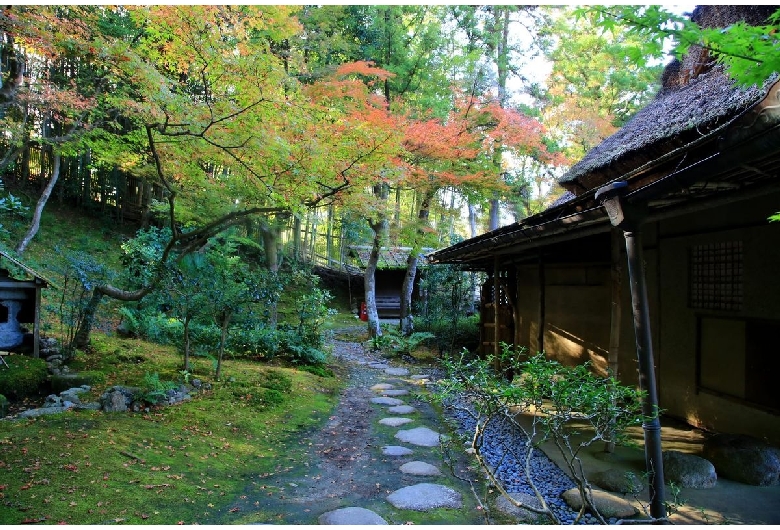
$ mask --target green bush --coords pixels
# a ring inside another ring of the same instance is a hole
[[[142,399],[146,402],[154,405],[162,402],[167,399],[167,391],[177,388],[178,385],[172,381],[161,381],[157,373],[150,374],[146,373],[144,377],[144,385]]]
[[[7,415],[8,409],[8,400],[4,395],[0,394],[0,417],[3,417]]]
[[[6,357],[9,368],[0,369],[0,386],[7,397],[18,400],[26,397],[35,395],[40,393],[48,383],[48,372],[46,363],[43,359],[39,359],[18,355]]]
[[[434,335],[429,344],[438,349],[440,353],[452,353],[460,351],[464,348],[473,352],[479,345],[480,332],[479,327],[479,314],[466,317],[460,317],[455,321],[443,319],[415,321],[415,330],[421,332],[428,332]]]

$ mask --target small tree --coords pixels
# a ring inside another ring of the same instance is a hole
[[[503,343],[501,364],[519,374],[512,383],[493,369],[495,358],[467,360],[465,355],[444,362],[449,378],[441,382],[441,391],[435,394],[445,405],[466,412],[474,421],[471,445],[480,464],[497,490],[517,505],[546,517],[555,524],[562,523],[547,504],[535,482],[531,463],[534,452],[541,443],[550,439],[560,452],[583,500],[583,506],[575,521],[579,521],[588,508],[603,525],[607,522],[593,503],[592,490],[583,469],[580,452],[598,440],[624,442],[626,427],[642,423],[641,413],[642,393],[637,389],[624,386],[612,378],[602,378],[591,373],[587,364],[569,368],[538,354],[523,362],[524,354]],[[539,500],[541,508],[520,503],[508,496],[494,469],[482,453],[487,427],[500,422],[507,422],[522,435],[522,442],[515,448],[506,448],[501,462],[510,454],[524,464],[527,481]],[[576,445],[572,439],[575,424],[585,424],[590,437]],[[517,418],[524,413],[532,413],[531,428],[526,428]]]
[[[222,363],[227,342],[231,320],[237,310],[243,305],[252,300],[252,291],[249,287],[250,283],[248,282],[249,272],[245,264],[231,250],[230,245],[214,245],[205,256],[204,265],[200,272],[205,280],[202,285],[202,294],[206,312],[210,314],[216,324],[220,329],[220,337],[215,375],[216,380],[220,380]]]

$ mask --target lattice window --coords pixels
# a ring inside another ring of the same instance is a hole
[[[743,247],[741,241],[733,241],[694,246],[690,250],[690,281],[689,304],[691,308],[730,311],[738,311],[742,309],[743,293]]]

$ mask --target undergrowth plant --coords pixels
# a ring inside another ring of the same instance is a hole
[[[531,464],[534,453],[542,442],[551,441],[561,454],[583,500],[583,506],[574,522],[579,522],[587,509],[603,524],[608,523],[593,503],[592,488],[585,475],[580,455],[583,449],[598,441],[627,443],[626,428],[642,423],[642,394],[640,390],[622,385],[612,377],[600,377],[592,373],[588,364],[572,367],[566,367],[538,353],[523,361],[524,353],[502,343],[501,374],[494,370],[496,360],[492,355],[485,358],[470,358],[465,350],[459,357],[442,360],[448,375],[432,398],[440,401],[444,406],[457,409],[471,416],[474,421],[474,429],[471,435],[471,446],[479,463],[496,489],[516,505],[544,516],[554,524],[561,524],[537,488]],[[506,421],[521,434],[522,442],[513,448],[506,448],[501,460],[512,456],[524,466],[525,475],[541,506],[537,507],[521,503],[508,496],[495,472],[482,453],[488,426]],[[526,427],[517,418],[522,414],[532,415],[531,427]],[[589,433],[582,441],[575,441],[574,434]],[[507,380],[506,373],[516,374],[512,381]]]

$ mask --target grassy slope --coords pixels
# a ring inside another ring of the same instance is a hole
[[[246,481],[266,478],[296,462],[301,453],[295,440],[296,432],[318,425],[334,405],[338,384],[337,378],[321,378],[305,372],[244,361],[227,360],[222,383],[212,382],[212,390],[197,395],[192,401],[170,407],[153,408],[143,413],[68,412],[35,420],[0,421],[0,525],[39,521],[95,524],[116,522],[156,524],[193,523],[215,519],[242,492]],[[57,284],[56,264],[66,250],[80,251],[114,267],[118,262],[117,246],[128,233],[52,205],[44,216],[41,231],[23,258]],[[176,380],[181,357],[175,349],[95,332],[91,351],[79,354],[75,365],[78,369],[104,371],[107,380],[92,391],[90,400],[95,400],[106,387],[116,384],[140,386],[145,373],[158,373],[161,380]],[[284,404],[270,407],[251,403],[246,389],[259,388],[263,373],[270,370],[283,374],[293,382]],[[15,233],[3,236],[3,243],[10,248],[22,227],[4,220],[3,224]],[[202,360],[194,375],[209,381],[210,367]],[[49,304],[56,303],[57,291],[49,288],[43,295]],[[111,305],[102,308],[111,321]],[[57,325],[49,333],[56,335]]]

